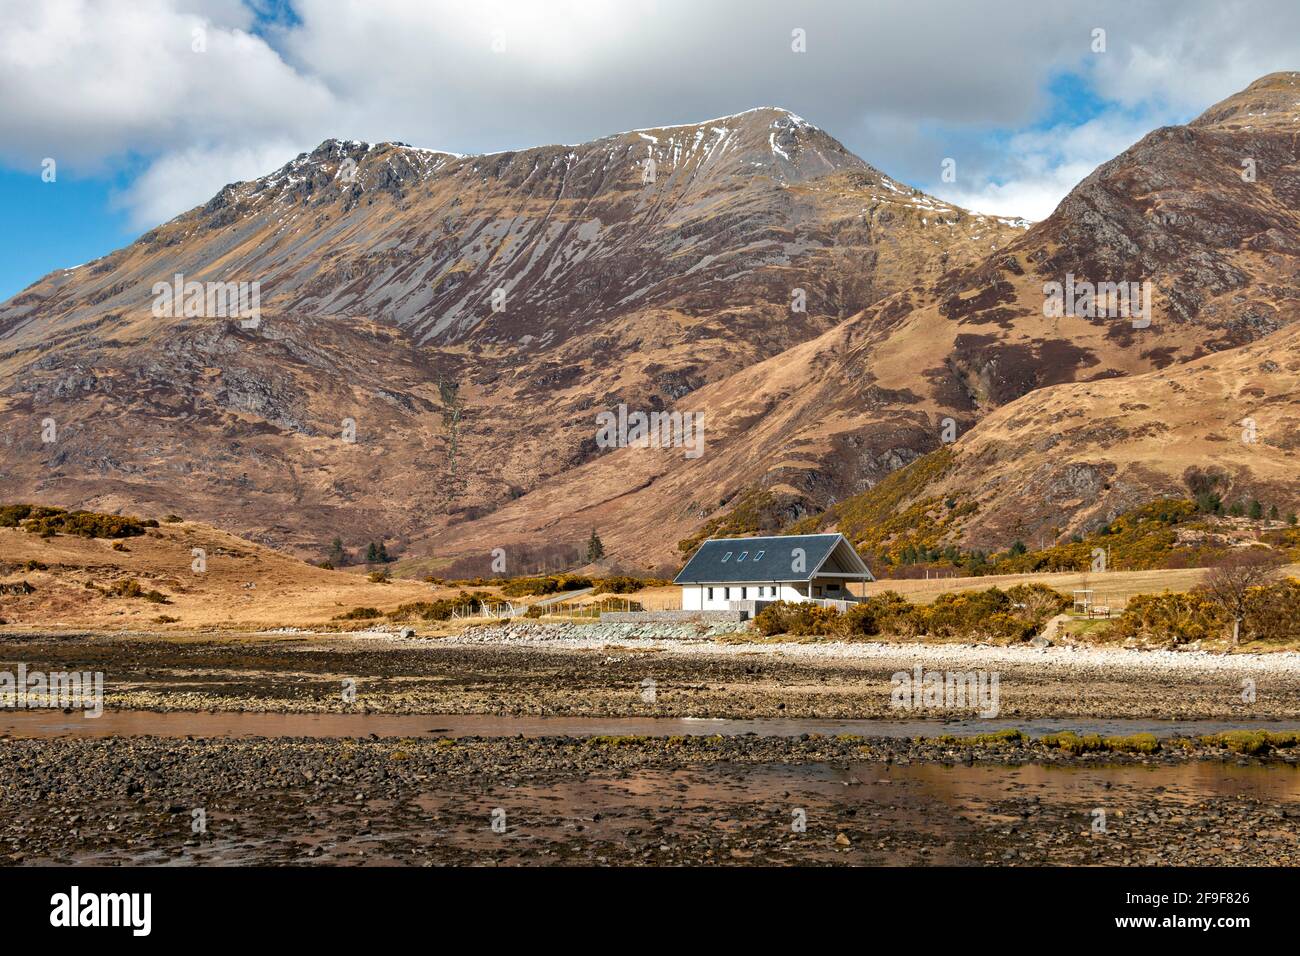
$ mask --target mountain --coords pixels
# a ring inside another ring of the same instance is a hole
[[[865,492],[893,472],[957,437],[1001,461],[998,506],[956,532],[963,543],[986,544],[1013,531],[1027,538],[1122,510],[1143,493],[1141,483],[1109,481],[1128,462],[1149,460],[1137,444],[1145,433],[1176,433],[1161,402],[1123,399],[1124,380],[1218,355],[1281,335],[1298,316],[1296,275],[1300,266],[1299,73],[1269,74],[1186,126],[1159,128],[1081,181],[1048,218],[992,253],[882,299],[824,333],[690,394],[687,405],[706,413],[711,451],[694,462],[640,447],[607,453],[476,523],[432,542],[440,547],[475,546],[532,535],[571,536],[583,526],[598,526],[609,551],[662,560],[677,540],[696,541],[702,531],[771,531]],[[1056,310],[1057,289],[1085,283],[1151,283],[1148,315],[1089,316],[1086,308]],[[1098,440],[1077,443],[1078,457],[1055,445],[1059,409],[1016,418],[1017,428],[982,427],[980,422],[1017,407],[1033,409],[1040,389],[1078,401],[1078,427]],[[1283,491],[1273,464],[1246,455],[1234,464],[1234,485]],[[1281,380],[1260,386],[1270,395],[1286,395],[1295,371],[1279,361]],[[943,479],[935,493],[959,483],[977,490],[985,479],[979,471]],[[1016,459],[1041,448],[1041,466],[1030,481]],[[1206,406],[1203,434],[1237,411]],[[1161,485],[1179,484],[1184,463],[1169,458]],[[1108,417],[1127,402],[1132,414],[1107,438]],[[1191,390],[1178,398],[1195,416],[1203,398]],[[1210,443],[1204,466],[1227,447]],[[929,495],[924,480],[914,494]]]
[[[928,548],[951,543],[986,550],[1004,548],[1016,540],[1048,544],[1091,531],[1130,509],[1160,497],[1192,498],[1205,491],[1219,495],[1225,504],[1258,500],[1284,514],[1300,510],[1300,474],[1295,467],[1300,446],[1300,324],[1292,324],[1253,343],[1141,375],[1059,385],[1037,390],[989,414],[965,436],[896,472],[869,491],[845,499],[797,526],[799,531],[838,529],[870,552],[888,540],[924,540]]]
[[[1024,223],[971,214],[898,183],[854,156],[827,134],[783,109],[764,108],[693,125],[631,131],[588,143],[476,156],[331,140],[260,180],[226,186],[214,198],[100,260],[51,274],[0,306],[0,497],[75,506],[181,512],[271,545],[318,555],[336,534],[352,547],[383,538],[400,550],[414,541],[459,550],[481,548],[484,539],[464,529],[603,458],[594,438],[595,416],[610,408],[663,409],[818,340],[911,285],[968,264],[1023,232]],[[179,276],[182,283],[247,283],[258,290],[258,322],[168,308],[162,294]],[[524,538],[547,541],[548,529],[534,526]],[[722,496],[731,478],[700,496]]]

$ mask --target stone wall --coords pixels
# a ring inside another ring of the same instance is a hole
[[[546,623],[521,621],[492,625],[469,627],[456,639],[457,643],[497,644],[521,641],[532,643],[554,642],[558,645],[603,641],[614,643],[637,640],[667,640],[710,641],[719,636],[745,632],[749,627],[748,623],[731,621],[713,622],[695,620],[691,621],[623,622]]]
[[[722,623],[738,623],[747,619],[749,612],[739,609],[731,610],[671,610],[628,612],[602,611],[600,619],[602,623],[650,623],[687,622]]]

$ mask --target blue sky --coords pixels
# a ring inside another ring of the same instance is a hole
[[[39,168],[35,171],[0,170],[0,200],[5,228],[0,233],[0,299],[6,299],[50,271],[83,263],[130,242],[138,235],[125,210],[113,208],[112,191],[120,187],[121,177],[102,176],[90,178],[57,177],[54,183],[43,182]]]
[[[630,128],[694,121],[763,105],[785,106],[831,133],[861,157],[897,178],[979,211],[1041,219],[1080,178],[1157,126],[1183,122],[1267,72],[1300,66],[1300,5],[1266,0],[1093,0],[1087,4],[1010,0],[978,5],[961,0],[817,0],[800,6],[779,0],[663,0],[651,5],[575,0],[179,0],[0,0],[0,200],[0,301],[53,270],[79,264],[122,246],[153,226],[211,197],[224,183],[264,174],[328,137],[400,141],[463,153],[584,140]],[[57,161],[57,181],[42,182],[41,161]],[[939,177],[944,158],[957,161],[956,182]],[[804,52],[791,49],[795,29],[807,36]],[[1094,49],[1098,28],[1105,30],[1105,49]]]

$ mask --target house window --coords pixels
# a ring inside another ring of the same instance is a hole
[[[744,561],[748,555],[748,551],[743,551],[745,552],[741,552],[737,559],[738,562]]]
[[[721,563],[726,563],[732,556],[733,552],[727,551],[721,559]]]
[[[766,552],[760,550],[755,554],[754,559],[756,561],[761,560],[765,553]]]
[[[714,596],[714,589],[711,587],[707,587],[707,596],[708,600],[713,600]]]
[[[725,586],[724,591],[724,599],[730,599],[730,588]]]

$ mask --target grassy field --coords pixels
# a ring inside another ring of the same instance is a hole
[[[1040,583],[1067,594],[1079,589],[1093,589],[1093,604],[1108,605],[1114,610],[1122,609],[1133,595],[1169,591],[1187,591],[1199,585],[1208,570],[1203,568],[1166,570],[1114,571],[1103,573],[1068,572],[911,580],[888,580],[853,586],[854,593],[868,596],[891,590],[896,591],[916,603],[929,603],[942,593],[970,590],[981,590],[996,586],[1004,589],[1017,584]],[[1293,576],[1300,575],[1300,565],[1289,565],[1285,571]]]
[[[362,573],[325,570],[194,521],[164,525],[118,542],[61,535],[49,539],[14,528],[0,528],[0,581],[11,586],[26,581],[32,592],[0,594],[0,617],[10,628],[89,627],[106,630],[302,626],[325,624],[336,616],[357,607],[373,607],[385,613],[408,601],[431,601],[458,591],[410,581],[371,583]],[[167,601],[163,604],[140,596],[111,596],[102,592],[134,580],[143,592],[156,591]],[[197,573],[193,568],[195,548],[203,550],[207,569]]]

